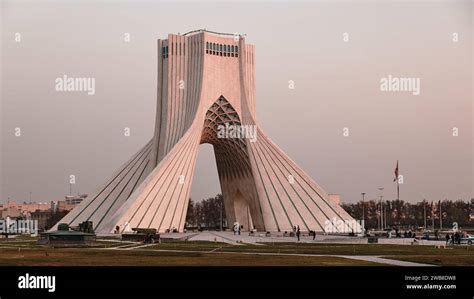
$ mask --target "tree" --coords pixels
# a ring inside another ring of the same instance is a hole
[[[385,201],[387,224],[390,227],[398,227],[408,229],[416,227],[420,227],[424,225],[424,211],[425,205],[423,201],[416,203],[408,203],[401,200],[394,200],[392,201]],[[474,200],[468,201],[459,200],[455,201],[445,200],[441,202],[441,208],[443,228],[450,228],[455,221],[460,227],[473,226],[472,222],[469,222],[471,212],[474,204]],[[434,225],[434,229],[438,229],[440,222],[440,209],[438,201],[434,201],[430,205],[430,201],[426,201],[426,218],[427,227]],[[366,226],[370,228],[377,228],[378,218],[380,213],[378,209],[378,201],[366,201],[365,214]],[[351,204],[343,204],[342,206],[350,215],[356,219],[361,219],[361,202]]]
[[[187,227],[192,228],[219,229],[220,229],[221,213],[222,209],[222,217],[223,223],[226,223],[226,219],[225,212],[223,205],[223,196],[220,194],[218,194],[214,197],[208,198],[203,200],[199,202],[193,202],[191,199],[189,204],[186,219],[186,223]]]
[[[186,217],[186,222],[185,226],[188,227],[195,227],[197,223],[198,219],[197,220],[196,208],[194,202],[190,198],[188,205]]]

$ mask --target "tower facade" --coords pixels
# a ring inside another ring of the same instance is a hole
[[[228,224],[237,222],[246,228],[261,231],[292,231],[294,226],[299,226],[302,231],[360,231],[360,226],[348,225],[355,222],[341,207],[275,144],[268,138],[259,126],[256,118],[255,77],[255,46],[245,43],[245,37],[200,30],[181,35],[170,34],[166,40],[158,40],[158,71],[156,123],[153,138],[112,176],[93,196],[84,201],[59,222],[75,225],[87,220],[92,221],[96,232],[107,234],[118,228],[121,232],[130,231],[134,228],[155,228],[161,232],[171,229],[183,230],[199,145],[206,142],[213,145]]]

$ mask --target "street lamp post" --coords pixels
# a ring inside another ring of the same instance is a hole
[[[442,218],[443,216],[442,211],[442,207],[441,203],[443,202],[439,201],[439,205],[440,217],[440,230],[442,230]]]
[[[427,226],[426,221],[426,202],[424,198],[423,202],[424,216],[424,229],[426,230],[427,227],[425,226]]]
[[[222,209],[223,207],[223,201],[221,201],[220,206],[220,231],[222,231],[223,221],[222,217],[223,215]]]
[[[363,228],[365,231],[365,194],[367,193],[363,192],[361,193],[362,195],[362,216]]]
[[[380,201],[381,205],[380,203],[381,215],[381,228],[383,231],[384,227],[384,208],[383,195],[380,196]]]
[[[384,189],[385,188],[381,187],[377,189],[380,191],[380,229],[383,229],[384,227],[383,217],[384,219],[383,214],[383,197],[382,192]]]

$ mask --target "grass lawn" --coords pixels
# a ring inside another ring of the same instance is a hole
[[[259,246],[246,244],[238,246],[223,243],[205,242],[167,242],[148,247],[146,249],[171,250],[191,250],[195,251],[234,252],[276,253],[295,254],[341,255],[362,255],[386,257],[391,259],[446,266],[474,266],[474,246],[465,246],[442,248],[437,248],[434,246],[426,246],[366,244],[335,244],[301,243],[264,243]]]
[[[17,248],[45,248],[41,245],[37,245],[38,237],[25,237],[21,236],[23,237],[11,238],[7,239],[3,238],[0,239],[0,249],[5,248]],[[89,248],[107,248],[119,246],[125,246],[129,242],[111,241],[98,240],[89,246]],[[131,243],[129,243],[135,245],[137,244]]]
[[[337,257],[309,257],[287,256],[267,256],[232,254],[187,253],[162,252],[154,251],[138,251],[83,249],[44,249],[32,248],[18,251],[14,249],[0,249],[0,265],[5,266],[15,265],[16,266],[376,266],[380,264]]]
[[[0,241],[0,265],[68,265],[133,266],[202,266],[206,265],[211,266],[334,266],[338,265],[351,266],[365,266],[382,264],[355,260],[338,256],[364,255],[371,256],[378,256],[392,259],[437,265],[474,266],[474,246],[465,246],[442,248],[436,248],[435,246],[407,245],[357,244],[285,243],[263,243],[259,245],[246,244],[238,245],[217,242],[195,241],[177,241],[167,240],[162,243],[131,250],[109,250],[105,248],[116,247],[126,248],[132,246],[141,245],[116,241],[110,242],[98,240],[92,248],[50,248],[37,245],[34,239],[30,240],[16,240]],[[332,256],[295,256],[255,255],[250,253],[303,254],[326,255]]]
[[[474,266],[474,255],[470,254],[471,255],[461,255],[420,255],[394,256],[390,256],[384,257],[390,259],[406,261],[413,262],[429,264],[441,266]]]
[[[254,252],[277,253],[314,254],[341,255],[374,255],[378,256],[397,255],[438,255],[449,256],[453,255],[474,256],[474,246],[469,246],[449,247],[446,249],[433,246],[412,245],[366,244],[348,244],[294,243],[260,243],[263,245],[253,245],[249,244],[239,245],[232,245],[224,243],[184,241],[170,241],[148,247],[148,249],[190,250],[207,251],[213,250],[221,252]]]

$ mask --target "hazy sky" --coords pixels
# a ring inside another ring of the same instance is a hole
[[[282,2],[187,3],[120,1],[50,2],[2,1],[1,6],[1,178],[0,203],[9,198],[19,201],[29,201],[30,191],[33,201],[61,200],[69,191],[69,174],[77,177],[72,193],[93,193],[115,170],[152,137],[156,105],[157,59],[156,40],[169,34],[204,28],[215,31],[247,33],[247,42],[256,45],[257,114],[260,125],[277,144],[329,193],[339,193],[345,202],[358,202],[362,191],[371,199],[379,195],[377,188],[383,186],[385,199],[394,199],[397,195],[393,172],[397,158],[405,181],[401,186],[401,199],[409,201],[469,198],[474,197],[473,190],[473,5],[472,1],[432,1]],[[196,200],[212,196],[221,191],[211,145],[201,145],[191,197]],[[77,92],[59,92],[55,90],[55,79],[63,76],[96,78],[95,96]],[[420,96],[408,92],[381,92],[380,79],[390,76],[420,78]],[[130,127],[131,136],[124,137],[124,127]],[[288,80],[294,80],[295,89],[288,89]],[[122,38],[129,32],[131,39],[127,44]],[[453,127],[459,128],[459,136],[453,137]],[[22,136],[15,136],[15,128],[20,128]],[[349,129],[349,136],[343,136],[344,127]]]

